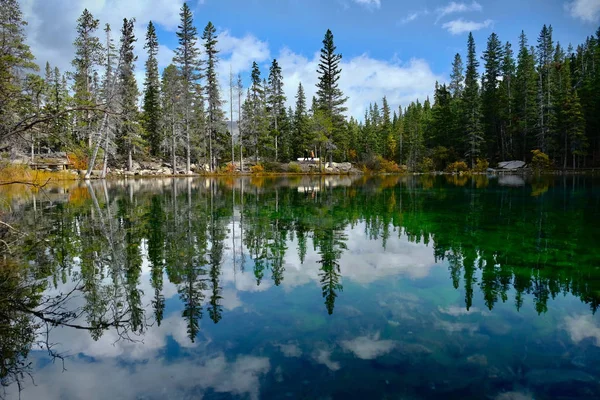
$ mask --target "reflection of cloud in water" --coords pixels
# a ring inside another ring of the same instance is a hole
[[[577,316],[569,316],[565,317],[564,329],[568,332],[573,342],[578,343],[587,338],[593,338],[596,346],[600,346],[600,328],[596,323],[593,316],[589,315],[579,315]]]
[[[331,350],[319,349],[312,354],[314,359],[317,363],[322,364],[328,367],[332,371],[336,371],[341,368],[340,363],[335,361],[331,360]]]
[[[210,388],[217,392],[226,393],[255,399],[259,399],[259,378],[270,370],[269,359],[264,357],[241,356],[232,362],[228,362],[223,355],[219,354],[203,360],[199,363],[192,363],[188,360],[174,363],[169,363],[159,360],[147,363],[137,364],[133,367],[125,366],[115,359],[100,362],[88,363],[77,360],[70,363],[67,373],[63,373],[59,365],[49,365],[36,373],[36,386],[27,387],[22,394],[23,399],[59,398],[64,399],[111,399],[155,398],[165,399],[202,398],[204,391]]]
[[[395,348],[397,344],[391,340],[379,340],[379,333],[372,334],[374,335],[363,336],[350,340],[341,341],[340,343],[343,348],[354,353],[356,357],[367,360],[374,359],[389,352]]]
[[[303,354],[298,344],[294,343],[290,343],[288,344],[276,344],[275,346],[279,348],[283,355],[287,357],[299,357]]]
[[[460,316],[469,315],[480,314],[484,316],[490,315],[490,313],[479,309],[476,307],[471,307],[468,311],[465,307],[452,305],[444,308],[438,307],[439,313],[445,314],[456,317]]]
[[[422,244],[409,242],[404,235],[399,239],[396,232],[392,232],[387,241],[385,250],[383,249],[381,240],[370,240],[365,237],[365,225],[363,221],[352,228],[348,228],[343,231],[347,237],[346,242],[348,249],[344,250],[339,261],[342,277],[362,284],[367,284],[383,278],[402,275],[415,279],[427,277],[430,273],[431,268],[436,265],[432,248]],[[287,242],[287,250],[285,257],[285,275],[282,285],[287,289],[313,282],[319,282],[320,261],[320,255],[309,247],[302,265],[297,251],[298,245],[297,240]]]

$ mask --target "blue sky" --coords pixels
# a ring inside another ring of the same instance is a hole
[[[516,47],[518,36],[523,28],[533,45],[543,24],[552,24],[555,38],[565,45],[580,43],[596,31],[600,18],[600,0],[469,0],[461,1],[429,0],[423,1],[385,0],[192,0],[188,2],[194,13],[194,20],[200,32],[209,20],[218,28],[221,51],[221,81],[225,93],[230,67],[233,72],[242,74],[246,83],[252,61],[258,61],[265,75],[272,57],[278,58],[283,68],[288,104],[292,104],[298,82],[303,82],[309,96],[313,95],[316,78],[316,56],[327,28],[333,31],[338,49],[344,56],[341,87],[349,97],[349,114],[360,118],[370,101],[379,101],[385,95],[393,106],[405,105],[412,100],[431,95],[436,80],[443,81],[448,77],[452,58],[457,51],[464,56],[468,31],[473,29],[478,51],[481,55],[490,32],[496,32],[502,41],[511,41]],[[151,19],[157,24],[161,46],[160,67],[166,66],[172,58],[172,51],[177,45],[175,36],[182,0],[20,0],[26,17],[30,23],[28,30],[30,44],[41,65],[47,60],[63,69],[68,69],[72,57],[75,21],[85,6],[103,23],[109,22],[116,31],[124,17],[136,17],[136,31],[140,42],[137,51],[139,56],[137,76],[140,86],[143,82],[143,64],[145,57],[142,44],[147,22]]]

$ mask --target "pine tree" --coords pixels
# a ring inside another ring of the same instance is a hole
[[[94,35],[99,26],[99,20],[94,18],[88,10],[85,8],[82,14],[77,21],[77,36],[74,42],[75,52],[75,57],[71,64],[75,67],[74,78],[74,99],[78,107],[90,107],[94,105],[92,88],[93,84],[94,67],[101,63],[102,53],[103,48],[99,38]],[[75,118],[79,121],[78,128],[79,133],[78,138],[81,140],[87,140],[88,147],[91,148],[93,136],[92,126],[92,116],[90,111],[83,111]]]
[[[265,103],[263,103],[264,95],[264,89],[260,75],[260,70],[257,63],[253,61],[251,76],[250,99],[252,112],[251,116],[250,131],[252,136],[248,138],[250,145],[254,148],[255,162],[258,162],[259,158],[259,148],[261,139],[263,135]]]
[[[182,79],[176,66],[172,64],[163,69],[161,94],[162,99],[163,121],[161,124],[164,130],[164,136],[169,139],[170,145],[170,150],[172,163],[171,164],[173,174],[177,174],[177,163],[176,163],[178,135],[178,123],[180,118],[182,106],[181,102],[184,97]]]
[[[514,149],[514,138],[515,134],[513,124],[514,83],[516,70],[515,62],[512,49],[510,42],[506,42],[503,53],[504,55],[501,66],[501,71],[502,79],[499,90],[500,115],[501,145],[501,157],[503,160],[508,159],[514,159],[515,152]]]
[[[484,136],[488,151],[488,158],[493,159],[504,158],[503,150],[506,139],[502,136],[501,123],[501,115],[499,84],[499,80],[502,76],[501,68],[503,57],[503,51],[501,42],[496,34],[492,33],[488,39],[487,47],[483,54],[484,66],[485,70],[482,79],[482,92],[481,97],[482,123],[484,130]]]
[[[344,120],[343,114],[347,109],[344,105],[347,99],[339,87],[339,81],[341,74],[340,63],[343,55],[336,53],[336,49],[332,32],[328,28],[323,41],[323,47],[320,54],[320,60],[317,71],[319,76],[318,77],[317,89],[318,105],[323,112],[323,117],[331,120],[333,127],[330,132],[330,137],[327,137],[330,161],[331,162],[335,145],[333,136],[343,128]]]
[[[454,58],[452,65],[452,72],[450,78],[450,83],[448,87],[450,92],[454,98],[459,98],[462,96],[464,88],[463,63],[461,57],[459,53],[457,53]]]
[[[538,144],[542,152],[547,152],[547,138],[549,126],[549,122],[552,104],[551,103],[551,70],[553,59],[553,55],[554,47],[552,37],[552,27],[544,25],[538,38],[537,55],[539,78],[538,95],[539,111],[539,127]]]
[[[465,155],[469,158],[471,167],[475,166],[475,160],[480,154],[481,150],[481,146],[484,141],[482,133],[481,124],[480,100],[478,79],[479,75],[477,69],[479,65],[476,55],[475,42],[471,32],[468,38],[468,47],[467,62],[465,80],[465,87],[463,95],[463,102],[465,123],[464,127],[467,135],[466,140],[468,145],[468,149]]]
[[[302,83],[299,83],[296,95],[296,100],[293,125],[294,133],[294,147],[295,151],[294,158],[304,157],[307,156],[308,150],[311,146],[312,139],[310,135],[309,125],[307,113],[306,97]]]
[[[519,50],[515,82],[514,107],[516,126],[515,128],[520,136],[519,145],[517,145],[519,157],[526,161],[533,146],[538,117],[537,97],[538,83],[537,73],[535,67],[534,53],[528,49],[526,34],[522,31],[519,41]]]
[[[134,19],[123,19],[123,24],[121,32],[121,40],[120,57],[121,61],[119,71],[119,94],[121,109],[121,118],[118,137],[119,153],[127,156],[127,166],[129,171],[132,171],[133,155],[134,148],[140,144],[140,131],[137,101],[139,93],[134,73],[137,56],[134,55],[134,44],[137,40],[134,35]]]
[[[143,106],[143,117],[145,137],[150,147],[150,153],[154,156],[160,155],[160,149],[162,142],[162,134],[160,124],[161,118],[160,95],[160,81],[157,57],[159,45],[154,25],[151,20],[147,26],[146,42],[144,48],[147,50],[148,58],[145,64],[145,76]]]
[[[2,39],[0,43],[0,140],[4,141],[14,133],[14,129],[18,121],[18,104],[20,100],[24,84],[22,71],[35,71],[39,68],[34,62],[34,57],[26,43],[25,30],[26,23],[23,19],[19,4],[16,0],[0,0],[0,29],[2,33]]]
[[[216,29],[210,21],[205,28],[202,38],[204,41],[204,46],[206,57],[206,86],[207,116],[209,147],[210,171],[214,171],[216,167],[215,162],[215,155],[212,150],[216,150],[217,154],[225,148],[221,136],[224,132],[224,114],[221,108],[223,104],[221,100],[217,72],[217,68],[219,60],[218,57]]]
[[[190,110],[195,82],[200,79],[200,69],[201,65],[199,57],[199,50],[196,45],[197,41],[197,30],[193,23],[193,18],[191,10],[185,2],[181,8],[180,15],[181,21],[177,33],[178,41],[179,45],[175,52],[174,62],[179,68],[183,90],[183,115],[184,119],[183,123],[185,135],[186,161],[186,172],[190,173],[191,155],[191,144],[190,125],[191,115]]]
[[[278,161],[278,142],[280,134],[279,130],[278,121],[281,116],[282,110],[285,114],[285,103],[286,99],[283,88],[283,78],[281,68],[278,64],[276,59],[273,59],[269,72],[268,83],[268,95],[267,102],[271,118],[273,124],[275,155],[275,161]]]

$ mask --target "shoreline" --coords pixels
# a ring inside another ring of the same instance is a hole
[[[309,172],[268,172],[254,173],[250,172],[220,173],[161,174],[152,173],[148,174],[109,174],[104,178],[92,175],[90,178],[86,178],[80,173],[64,171],[44,171],[44,177],[42,182],[37,176],[23,176],[12,179],[0,179],[0,185],[17,184],[30,184],[43,187],[46,183],[64,181],[109,180],[163,178],[240,178],[244,177],[271,178],[298,177],[345,177],[352,176],[356,177],[363,176],[367,177],[388,176],[421,176],[425,175],[440,176],[491,176],[514,175],[525,176],[542,175],[594,175],[600,173],[600,168],[587,168],[574,170],[561,170],[561,169],[536,172],[530,169],[510,170],[498,170],[482,172],[449,172],[443,171],[421,172],[372,172],[368,171],[336,172],[323,172],[319,173]],[[66,178],[66,173],[72,175]],[[35,174],[36,169],[30,171]],[[0,170],[0,176],[2,176],[2,170]]]

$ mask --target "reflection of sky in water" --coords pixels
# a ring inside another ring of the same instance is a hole
[[[533,398],[536,392],[568,393],[576,397],[598,394],[600,327],[598,316],[590,314],[588,306],[569,294],[549,300],[547,313],[537,315],[530,295],[519,312],[514,308],[514,292],[510,291],[507,301],[497,303],[492,311],[487,311],[481,291],[475,290],[472,308],[467,311],[464,306],[464,289],[454,289],[448,279],[448,262],[435,263],[432,247],[391,235],[383,251],[381,240],[368,240],[364,223],[345,230],[348,248],[339,259],[344,289],[338,294],[333,315],[328,315],[321,295],[319,254],[309,244],[304,263],[300,264],[296,239],[287,242],[284,279],[280,287],[275,287],[267,274],[258,287],[252,271],[252,262],[248,254],[244,271],[233,265],[232,230],[230,226],[221,274],[223,319],[216,325],[205,314],[200,323],[200,334],[194,344],[188,337],[176,286],[164,275],[165,316],[161,326],[150,326],[144,335],[130,341],[120,340],[115,332],[108,331],[96,342],[86,332],[56,327],[50,340],[58,345],[54,348],[71,356],[65,360],[66,373],[59,364],[47,364],[45,352],[34,352],[39,367],[34,371],[36,386],[30,384],[21,395],[23,399],[105,399],[224,398],[228,396],[248,398],[381,398],[394,395],[403,398],[473,398],[522,399]],[[151,316],[154,291],[150,282],[150,266],[144,256],[140,282],[146,314]],[[235,223],[236,255],[240,257],[239,223]]]

